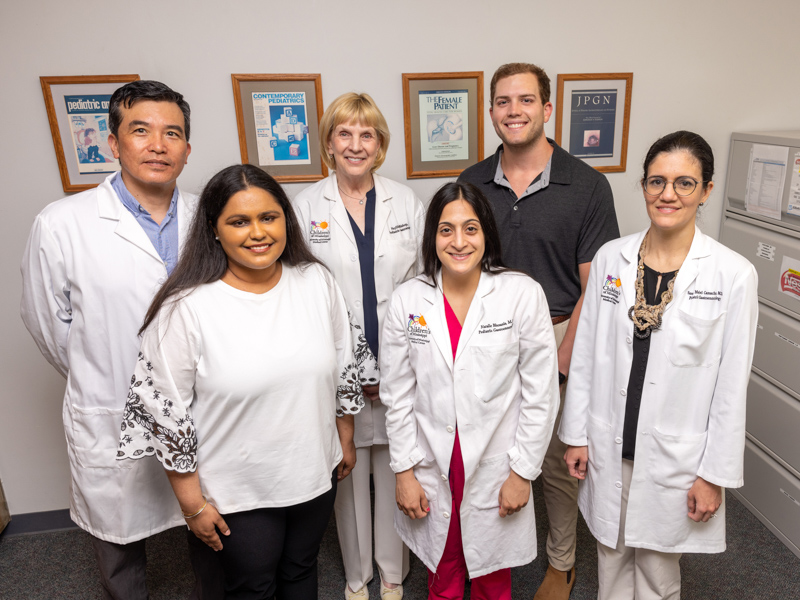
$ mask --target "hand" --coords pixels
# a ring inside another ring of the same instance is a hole
[[[337,480],[340,481],[346,478],[350,474],[356,463],[356,448],[351,438],[349,443],[342,443],[343,457],[337,468]]]
[[[564,456],[570,475],[575,478],[581,480],[585,479],[588,466],[588,446],[569,446]]]
[[[369,400],[374,403],[380,401],[379,392],[379,384],[374,385],[362,385],[363,395]]]
[[[406,515],[412,519],[423,518],[427,516],[429,509],[427,498],[422,487],[414,476],[413,468],[406,471],[396,474],[396,500],[398,508]]]
[[[688,515],[691,520],[698,522],[706,522],[715,515],[721,504],[722,500],[722,491],[720,486],[708,482],[702,478],[698,477],[691,488],[688,493]]]
[[[189,519],[185,519],[190,530],[200,539],[215,551],[220,551],[223,547],[221,540],[217,532],[217,528],[225,536],[230,536],[230,531],[224,520],[212,504],[208,503],[201,513],[196,517]]]
[[[529,480],[522,477],[512,470],[501,488],[499,495],[499,515],[502,518],[520,511],[526,506],[530,497],[531,489],[531,485]]]

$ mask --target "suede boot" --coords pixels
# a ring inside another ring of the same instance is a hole
[[[575,567],[568,571],[561,571],[548,564],[547,572],[543,581],[535,595],[533,600],[568,600],[572,589],[574,585],[575,575]]]

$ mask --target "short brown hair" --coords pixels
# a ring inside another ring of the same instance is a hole
[[[539,85],[539,91],[542,105],[550,101],[550,79],[544,70],[536,65],[529,63],[509,63],[501,66],[496,70],[491,80],[490,87],[490,105],[493,105],[496,89],[497,82],[502,79],[515,75],[529,73],[536,77]]]
[[[387,122],[372,98],[367,94],[346,93],[335,99],[325,111],[319,125],[319,143],[322,160],[328,168],[334,171],[336,167],[335,162],[328,152],[328,146],[332,134],[335,128],[343,123],[354,122],[374,129],[379,141],[379,147],[375,163],[372,168],[373,172],[377,170],[385,160],[390,140],[390,135]]]

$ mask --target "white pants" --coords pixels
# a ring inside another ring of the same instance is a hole
[[[680,600],[680,584],[681,580],[679,561],[681,553],[667,553],[641,548],[632,548],[625,546],[624,535],[629,492],[633,469],[633,461],[622,459],[622,498],[619,535],[616,548],[612,549],[597,541],[598,561],[598,577],[599,581],[598,600]]]
[[[375,513],[374,526],[375,548],[374,557],[384,583],[401,584],[409,569],[409,551],[396,532],[394,526],[394,514],[397,509],[395,491],[396,481],[394,472],[390,469],[389,445],[376,445],[371,447],[358,448],[356,466],[348,477],[339,483],[335,505],[335,514],[346,579],[351,590],[357,591],[373,578],[372,546],[372,526],[370,494],[370,471],[372,471],[375,495]]]

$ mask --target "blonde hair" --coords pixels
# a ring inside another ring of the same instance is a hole
[[[390,137],[388,126],[384,117],[372,98],[367,93],[357,94],[352,92],[341,95],[332,102],[325,111],[320,122],[319,146],[322,160],[329,169],[335,171],[336,166],[333,158],[328,152],[328,147],[332,133],[337,126],[348,122],[358,123],[366,127],[372,127],[375,131],[379,141],[379,147],[375,163],[372,168],[372,172],[376,171],[384,162],[389,145]]]

